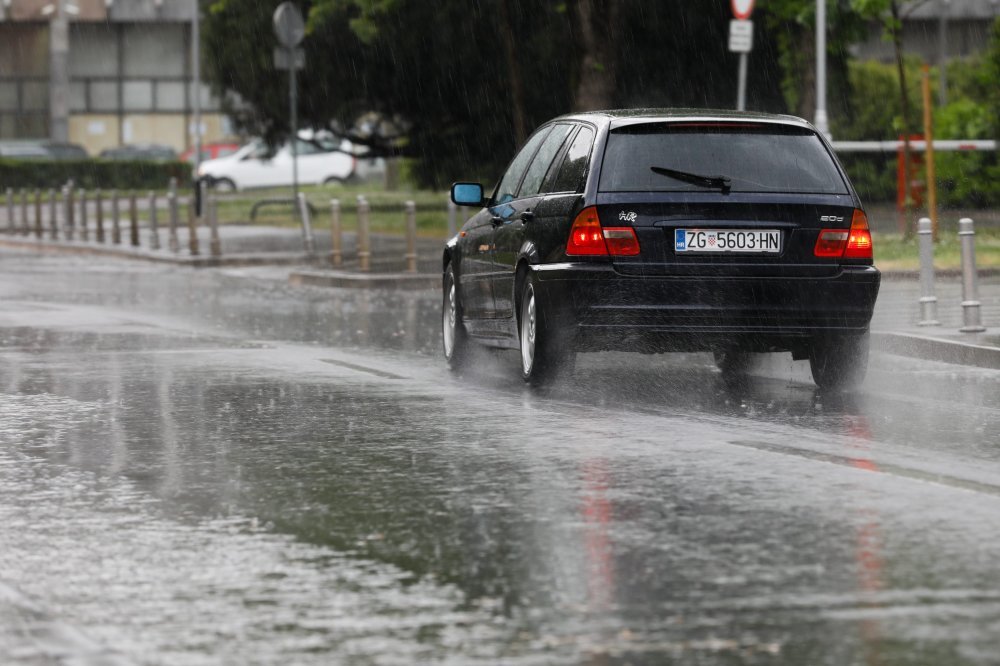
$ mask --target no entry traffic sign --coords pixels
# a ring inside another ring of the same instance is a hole
[[[755,0],[731,0],[731,5],[733,16],[739,20],[746,20],[750,18],[754,7]]]
[[[283,2],[275,11],[273,17],[273,23],[276,36],[282,46],[289,49],[297,47],[303,39],[305,34],[305,27],[303,17],[297,6],[290,2]]]

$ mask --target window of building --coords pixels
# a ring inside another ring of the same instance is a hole
[[[183,81],[165,81],[161,80],[155,82],[155,100],[156,110],[161,111],[184,111],[186,107],[185,88]]]
[[[152,81],[127,81],[123,83],[123,106],[126,111],[147,111],[153,109],[153,85]]]
[[[26,81],[22,83],[22,109],[25,111],[45,111],[48,107],[49,86],[47,82],[37,81]]]
[[[153,78],[186,77],[187,51],[188,47],[186,37],[187,25],[178,23],[137,24],[123,24],[122,33],[123,73],[126,78]]]
[[[119,94],[118,83],[114,81],[99,80],[101,81],[90,81],[90,88],[89,102],[91,111],[106,111],[115,112],[119,110]]]
[[[17,82],[0,82],[0,111],[17,111],[19,108],[19,87]]]

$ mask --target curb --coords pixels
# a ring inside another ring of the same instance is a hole
[[[441,283],[441,275],[437,273],[391,273],[371,274],[349,273],[341,271],[293,271],[289,276],[289,283],[296,286],[313,286],[364,289],[408,289],[413,290],[439,288]]]
[[[1000,347],[977,344],[923,336],[914,334],[872,331],[871,336],[873,346],[881,351],[903,356],[967,366],[979,367],[989,369],[1000,369]]]
[[[921,277],[919,270],[884,270],[880,269],[883,280],[917,280]],[[935,269],[935,278],[943,278],[947,279],[960,278],[963,276],[961,269]],[[984,278],[1000,276],[1000,268],[980,268],[976,271],[980,278]]]

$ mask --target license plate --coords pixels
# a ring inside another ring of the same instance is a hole
[[[777,230],[723,230],[701,229],[675,229],[675,252],[679,253],[683,252],[710,253],[715,252],[777,254],[781,252],[781,232]]]

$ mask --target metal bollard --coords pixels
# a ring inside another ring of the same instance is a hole
[[[973,333],[985,331],[985,327],[981,323],[980,303],[978,297],[978,278],[975,261],[975,234],[973,220],[969,218],[961,218],[959,222],[959,229],[958,234],[961,245],[962,271],[963,276],[962,285],[963,300],[961,304],[963,309],[963,325],[960,329],[961,332]]]
[[[86,190],[81,187],[78,192],[79,208],[80,217],[79,218],[79,226],[82,240],[86,242],[89,241],[88,216]]]
[[[158,219],[157,200],[155,192],[151,191],[148,193],[150,213],[150,249],[155,251],[160,249],[160,245],[158,225]]]
[[[919,300],[921,312],[921,320],[917,325],[924,326],[936,326],[940,325],[936,315],[937,303],[934,287],[933,244],[933,228],[932,221],[925,217],[918,220],[918,234],[920,265],[921,296]]]
[[[358,203],[358,224],[357,239],[359,266],[359,270],[367,273],[370,269],[371,256],[370,245],[370,227],[369,223],[370,209],[370,205],[363,195],[358,195],[357,199]]]
[[[49,207],[50,229],[50,236],[51,240],[58,240],[58,223],[57,200],[55,189],[49,189]]]
[[[14,192],[12,188],[6,188],[6,212],[7,218],[6,231],[9,233],[14,233]]]
[[[27,192],[25,189],[21,189],[21,222],[20,231],[21,235],[29,235],[30,231],[30,224],[28,218],[28,207]]]
[[[195,198],[193,195],[189,201],[188,210],[189,247],[190,256],[195,256],[199,255],[199,243],[197,233],[197,228],[196,205]]]
[[[170,181],[168,194],[169,220],[169,229],[168,244],[169,250],[173,253],[178,253],[180,248],[179,246],[178,231],[179,216],[177,192],[177,178],[171,178]]]
[[[447,230],[448,238],[450,238],[457,233],[456,224],[458,207],[454,202],[449,199],[447,206],[448,217],[447,218]]]
[[[44,237],[44,232],[42,194],[40,190],[36,189],[34,193],[35,224],[34,231],[36,239],[41,241]]]
[[[311,217],[305,193],[299,191],[297,203],[302,228],[304,248],[307,255],[312,256],[315,254],[315,241],[312,229]]]
[[[221,242],[219,234],[218,221],[218,203],[214,194],[205,199],[210,228],[210,255],[214,257],[221,257]]]
[[[414,201],[405,201],[405,209],[406,246],[407,250],[405,256],[407,267],[407,272],[412,273],[417,273],[416,230],[416,205]]]
[[[74,193],[71,185],[67,185],[63,190],[64,226],[64,232],[65,240],[69,241],[73,241],[75,236],[74,203]]]
[[[95,206],[96,242],[103,244],[105,240],[103,208],[102,193],[100,189],[95,191],[94,200]]]
[[[339,199],[331,199],[330,203],[331,211],[331,238],[332,242],[331,261],[334,266],[338,266],[342,265],[342,233],[341,208]]]
[[[117,245],[121,243],[120,202],[117,191],[113,190],[111,193],[112,209],[112,232],[111,236],[113,244]]]
[[[140,247],[138,213],[136,193],[134,191],[129,193],[129,208],[130,230],[130,243],[132,247]]]

